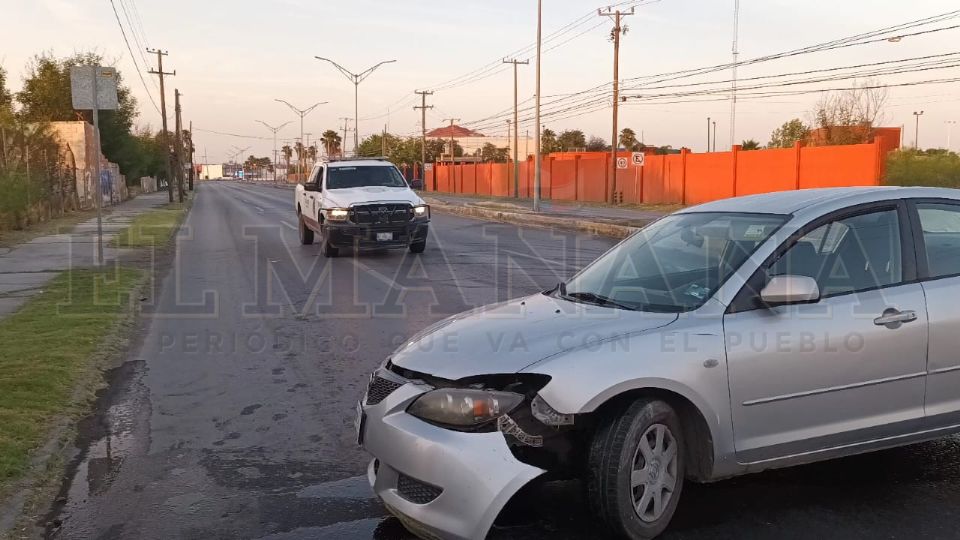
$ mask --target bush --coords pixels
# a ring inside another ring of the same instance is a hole
[[[949,151],[937,150],[918,151],[914,150],[901,150],[890,154],[887,159],[886,184],[904,186],[925,186],[955,188],[960,188],[960,155]]]

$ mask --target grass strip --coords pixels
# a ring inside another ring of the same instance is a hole
[[[188,204],[172,203],[158,209],[146,212],[135,217],[129,226],[122,230],[110,243],[110,247],[121,248],[144,248],[165,245],[177,230]]]
[[[138,269],[116,268],[92,270],[75,270],[64,272],[52,280],[39,295],[32,298],[15,313],[0,322],[0,411],[0,493],[28,471],[32,452],[44,443],[54,420],[60,415],[70,413],[77,405],[78,385],[89,380],[91,370],[99,368],[98,353],[104,341],[133,307],[130,294],[142,281],[144,273]]]

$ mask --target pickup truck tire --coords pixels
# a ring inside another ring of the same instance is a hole
[[[680,418],[669,404],[658,399],[642,398],[606,415],[594,434],[588,452],[588,469],[585,480],[587,500],[592,511],[607,527],[612,536],[640,540],[654,539],[666,529],[676,509],[683,488],[685,444]]]
[[[312,245],[314,242],[314,231],[308,227],[301,214],[298,220],[298,228],[300,243],[303,245]]]
[[[327,233],[321,232],[321,252],[324,257],[329,258],[336,258],[339,254],[339,248],[332,246],[327,237]],[[321,231],[323,231],[323,226],[321,226]]]
[[[409,248],[410,252],[416,254],[420,254],[424,252],[426,247],[426,240],[410,244]]]

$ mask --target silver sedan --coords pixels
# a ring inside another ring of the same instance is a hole
[[[960,264],[960,192],[923,188],[847,188],[774,193],[719,201],[683,210],[660,220],[623,241],[570,280],[542,293],[457,315],[432,326],[400,347],[374,374],[358,410],[358,439],[373,457],[367,475],[375,493],[410,530],[426,538],[484,538],[505,504],[530,482],[578,476],[604,535],[638,539],[654,538],[666,529],[679,501],[684,481],[709,482],[749,473],[876,450],[936,438],[960,431]]]

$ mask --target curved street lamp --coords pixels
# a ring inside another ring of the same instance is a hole
[[[360,83],[382,65],[396,62],[396,60],[389,60],[383,61],[359,73],[354,73],[348,70],[333,60],[323,57],[315,56],[316,59],[330,63],[352,82],[355,86],[355,121],[354,144],[354,155],[357,156],[359,144],[358,129],[358,122],[359,118],[358,111],[358,88]]]

